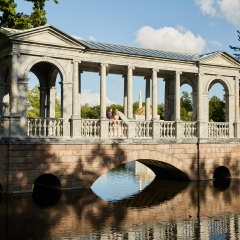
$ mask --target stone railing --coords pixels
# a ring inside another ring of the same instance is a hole
[[[100,120],[98,119],[82,119],[81,128],[81,136],[85,138],[93,138],[100,137]]]
[[[148,121],[137,121],[133,122],[135,123],[135,137],[138,138],[151,138],[152,136],[152,122]]]
[[[187,138],[197,137],[197,122],[184,122],[183,125],[183,136]]]
[[[158,137],[163,138],[172,138],[176,137],[176,125],[174,121],[166,121],[162,122],[159,122],[160,126],[160,136]]]
[[[229,136],[229,123],[225,122],[209,122],[208,125],[208,137],[211,138],[228,138]]]
[[[126,124],[121,120],[110,120],[109,123],[108,132],[110,133],[107,135],[111,138],[127,138],[127,134],[128,128]]]
[[[33,137],[62,137],[63,135],[63,119],[59,118],[28,118],[28,136]]]

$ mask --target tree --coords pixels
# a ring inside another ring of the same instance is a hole
[[[209,119],[210,121],[219,122],[224,122],[225,120],[225,102],[219,98],[215,96],[214,96],[210,99],[209,104]]]
[[[37,85],[32,88],[33,89],[28,90],[28,117],[40,117],[40,98],[39,85]]]
[[[182,93],[182,97],[180,99],[180,117],[182,121],[191,121],[192,119],[192,98],[190,94],[188,92],[184,91]]]
[[[45,2],[50,0],[24,0],[33,3],[33,10],[31,14],[29,15],[22,13],[16,11],[17,5],[14,1],[15,0],[0,0],[0,27],[14,28],[17,29],[29,29],[33,27],[36,27],[44,25],[47,23],[46,13],[45,6]],[[58,0],[52,0],[57,4],[58,4]]]
[[[40,97],[39,86],[40,86],[39,84],[35,86],[32,89],[28,90],[28,117],[40,117]],[[59,101],[56,96],[55,101],[55,116],[56,118],[60,118],[61,116],[61,105]]]
[[[235,51],[233,52],[239,52],[240,51],[240,47],[230,46],[232,45],[228,46]],[[235,53],[232,55],[234,55],[236,59],[240,60],[240,53]],[[240,31],[237,30],[238,36],[238,41],[240,41]]]

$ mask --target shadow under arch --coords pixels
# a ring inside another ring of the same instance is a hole
[[[155,178],[157,179],[170,180],[189,181],[191,181],[190,180],[186,173],[185,173],[176,167],[170,164],[165,162],[148,159],[138,159],[137,161],[141,163],[150,169],[154,172],[156,176]]]
[[[223,191],[227,189],[230,185],[231,181],[231,176],[230,172],[228,168],[224,166],[220,166],[215,169],[213,177],[214,179],[214,187],[218,189],[219,190]]]
[[[43,207],[46,206],[52,206],[56,204],[60,199],[61,195],[61,184],[58,178],[52,174],[44,174],[40,176],[34,181],[33,188],[33,192],[32,197],[34,202],[38,205]]]

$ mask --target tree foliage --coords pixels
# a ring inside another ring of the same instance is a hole
[[[180,99],[180,117],[182,121],[192,121],[192,97],[188,92],[184,91],[182,93],[182,97]]]
[[[37,85],[32,88],[33,89],[28,90],[28,117],[40,117],[40,96],[39,85]],[[61,116],[61,105],[58,99],[56,97],[55,99],[55,116],[56,118],[60,118]]]
[[[225,120],[225,102],[219,98],[215,96],[214,96],[210,99],[209,104],[209,121],[220,122],[224,122]]]
[[[46,13],[45,6],[46,1],[50,1],[48,0],[24,0],[33,4],[32,13],[29,15],[26,14],[21,12],[17,12],[16,7],[17,9],[17,5],[14,0],[0,0],[0,27],[3,27],[19,29],[27,29],[44,25],[47,23]],[[57,4],[58,4],[58,0],[52,0]]]
[[[230,46],[232,45],[228,46],[235,51],[233,52],[239,52],[240,51],[240,47]],[[240,60],[240,53],[235,53],[232,55],[234,55],[236,59]],[[238,36],[238,41],[240,41],[240,31],[237,30]]]

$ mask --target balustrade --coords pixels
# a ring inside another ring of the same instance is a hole
[[[197,137],[197,123],[195,122],[184,122],[183,125],[184,137],[190,138],[195,137]]]
[[[175,127],[176,125],[174,121],[163,121],[165,122],[160,122],[160,138],[175,138],[176,136],[176,127]]]
[[[135,124],[135,137],[138,138],[151,138],[152,136],[152,122],[148,121],[136,121]]]
[[[133,133],[132,138],[148,139],[153,137],[153,121],[131,121],[129,125],[125,123],[121,120],[110,120],[108,124],[108,138],[129,138],[128,134],[129,128],[132,129]],[[28,118],[28,130],[27,134],[31,137],[63,137],[63,119],[55,118]],[[174,138],[178,137],[189,138],[196,138],[197,136],[198,126],[197,122],[183,122],[177,123],[173,121],[158,121],[154,123],[159,127],[156,128],[159,134],[156,135],[158,139],[165,138]],[[99,119],[81,119],[81,136],[84,138],[101,138],[100,134],[101,122]],[[225,122],[222,123],[218,122],[209,122],[208,125],[208,138],[229,138],[229,123]],[[4,122],[1,118],[1,135],[6,135],[7,127],[4,128]],[[176,136],[176,124],[180,124],[179,126],[181,130],[180,136]]]
[[[229,136],[229,123],[223,122],[224,123],[218,122],[210,122],[212,123],[208,123],[208,137],[211,138],[228,138]]]
[[[100,120],[98,119],[82,119],[81,134],[82,137],[88,138],[92,138],[100,137]]]
[[[109,123],[109,137],[112,138],[126,138],[127,136],[127,125],[121,120],[110,120]]]
[[[63,135],[63,119],[59,118],[28,118],[28,136],[33,137],[62,137]]]

